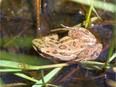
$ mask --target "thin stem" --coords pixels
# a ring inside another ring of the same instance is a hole
[[[85,28],[87,28],[89,24],[91,14],[93,6],[93,0],[91,2],[91,4],[89,10],[86,17]]]
[[[114,27],[112,33],[112,37],[110,46],[109,51],[107,56],[107,60],[104,67],[105,69],[111,61],[110,60],[111,56],[112,56],[115,44],[116,37],[115,39],[116,35],[116,25],[114,25]],[[115,22],[116,24],[116,12],[114,18],[115,16]]]

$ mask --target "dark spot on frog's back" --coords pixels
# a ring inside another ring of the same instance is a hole
[[[101,54],[97,52],[95,53],[97,57],[98,56]]]
[[[64,45],[60,45],[59,48],[61,49],[65,49],[68,48]]]
[[[87,50],[83,53],[86,55],[88,55],[89,51],[90,50]]]
[[[52,40],[54,40],[56,39],[52,37],[48,37]]]
[[[36,40],[32,41],[35,43],[42,44],[40,41]]]
[[[90,34],[89,30],[86,29],[84,32],[87,36],[88,35]]]
[[[82,49],[84,46],[81,46]]]
[[[100,53],[96,51],[90,56],[94,56],[98,57]]]
[[[73,46],[76,46],[76,42],[74,40],[73,42]]]
[[[59,42],[55,42],[55,44],[59,44]]]
[[[48,41],[53,42],[55,41],[50,39],[50,40]]]
[[[57,54],[58,53],[56,49],[55,51],[54,49],[53,54]]]
[[[50,51],[45,51],[48,53],[50,53]]]
[[[40,48],[44,48],[44,46],[40,46]]]
[[[46,47],[49,47],[54,45],[51,43],[47,43]]]
[[[38,43],[41,45],[43,43],[39,41]]]
[[[69,55],[64,52],[63,52],[58,53],[64,56],[68,56]]]

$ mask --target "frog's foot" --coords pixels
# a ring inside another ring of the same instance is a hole
[[[82,61],[91,60],[95,60],[100,54],[102,50],[102,44],[100,43],[98,43],[92,46],[88,47],[88,49],[86,49],[79,54],[76,59],[76,61]]]

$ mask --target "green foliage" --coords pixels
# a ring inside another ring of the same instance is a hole
[[[113,4],[109,3],[98,0],[94,0],[93,5],[96,9],[97,8],[108,11],[112,12],[116,12],[116,8],[115,10],[116,6],[115,4]],[[78,3],[86,4],[84,5],[90,5],[92,0],[85,0],[87,1],[83,0],[70,0]]]
[[[22,54],[18,54],[10,53],[4,51],[0,51],[0,60],[5,60],[11,61],[14,62],[12,61],[17,62],[24,63],[34,65],[40,65],[49,64],[50,62],[50,60],[47,60],[47,59],[35,56],[31,56]],[[0,62],[1,62],[2,61],[0,61]],[[9,66],[10,66],[10,65],[9,64]],[[15,65],[14,64],[14,66],[15,66]]]
[[[45,83],[46,84],[43,84],[42,78],[41,80],[40,80],[31,87],[42,87],[44,85],[44,86],[48,84],[46,83],[51,80],[49,79],[51,79],[63,68],[56,68],[54,69],[49,73],[47,75],[43,77],[43,79]]]
[[[15,37],[3,37],[5,38],[0,38],[0,47],[10,47],[8,46],[13,47],[23,47],[21,48],[25,47],[28,48],[32,47],[32,39],[33,41],[34,37],[19,37],[21,38]]]

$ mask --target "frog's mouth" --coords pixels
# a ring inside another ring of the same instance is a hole
[[[40,51],[38,50],[36,45],[34,44],[32,45],[34,49],[39,53]],[[38,52],[38,51],[39,51],[39,52]]]
[[[56,57],[51,56],[38,50],[39,55],[44,58],[51,59],[56,61],[63,61],[63,60],[61,60],[59,58],[55,58]],[[65,61],[65,60],[64,61]]]

